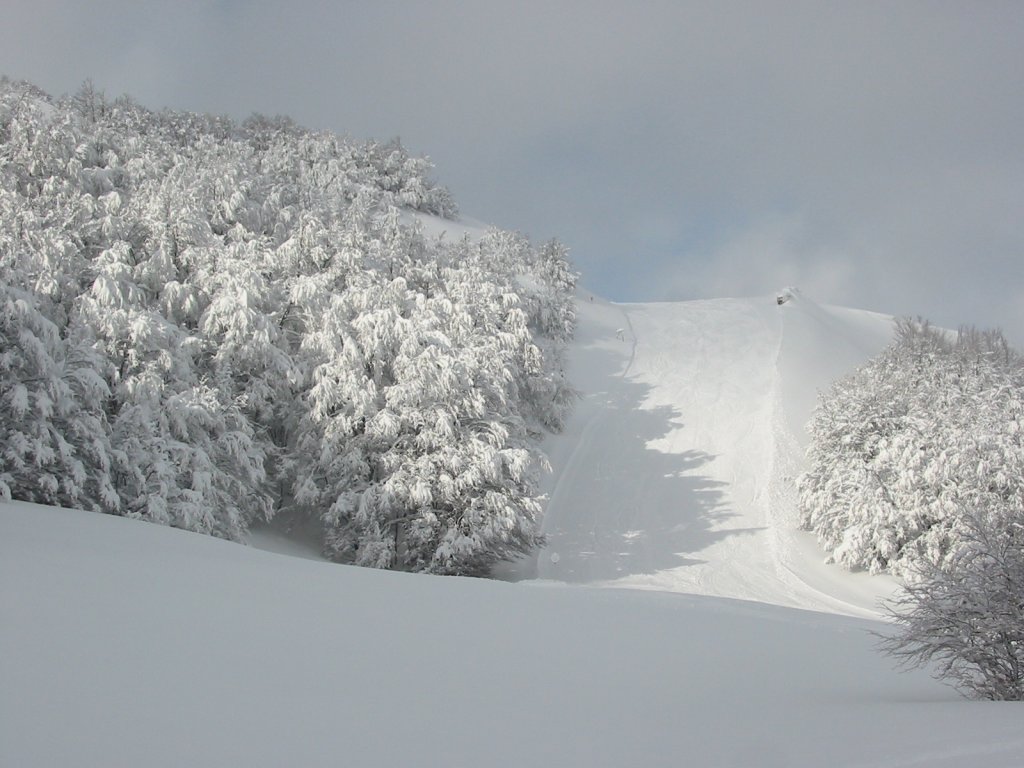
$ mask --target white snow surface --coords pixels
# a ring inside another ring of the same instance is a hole
[[[884,348],[892,337],[892,317],[821,305],[790,288],[791,299],[779,306],[774,296],[655,304],[612,304],[581,290],[577,336],[570,362],[570,377],[583,396],[565,432],[548,440],[547,447],[553,465],[544,528],[549,543],[537,558],[500,570],[502,576],[661,590],[735,598],[861,616],[878,616],[879,601],[891,595],[895,585],[891,579],[844,572],[826,565],[813,537],[798,530],[794,482],[802,467],[806,438],[804,429],[822,389]]]
[[[344,567],[248,548],[194,534],[126,519],[19,503],[0,503],[0,766],[32,767],[313,766],[361,765],[478,766],[1019,766],[1024,763],[1023,706],[969,702],[921,672],[898,674],[873,650],[872,621],[735,600],[655,592],[421,576]]]
[[[894,583],[825,566],[813,540],[795,530],[793,488],[805,441],[802,429],[819,389],[885,346],[892,331],[889,317],[822,306],[798,294],[781,306],[774,297],[661,304],[614,305],[581,291],[579,333],[570,364],[582,400],[566,431],[548,442],[553,465],[546,518],[547,550],[509,570],[521,583],[389,573],[316,562],[304,537],[272,529],[253,533],[258,549],[131,520],[23,503],[0,503],[0,766],[567,766],[825,766],[874,768],[1024,766],[1023,704],[968,702],[921,671],[899,673],[875,649],[876,602]]]
[[[445,219],[434,215],[412,210],[405,210],[402,217],[406,223],[420,226],[425,237],[431,240],[444,240],[450,242],[458,242],[466,238],[473,242],[480,240],[491,228],[486,224],[470,217],[460,216],[455,219]]]

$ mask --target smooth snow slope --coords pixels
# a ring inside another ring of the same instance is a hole
[[[657,304],[611,304],[583,292],[579,298],[579,329],[570,364],[570,377],[584,395],[565,433],[548,441],[553,469],[544,528],[549,544],[534,563],[521,564],[514,576],[723,596],[856,615],[875,615],[879,599],[892,593],[892,580],[844,572],[822,563],[823,556],[810,536],[798,531],[793,478],[799,473],[806,442],[804,428],[821,389],[883,349],[892,336],[892,318],[872,313],[822,306],[798,294],[780,307],[773,296]]]
[[[1019,766],[1024,763],[1023,705],[967,702],[921,673],[899,675],[872,648],[871,621],[716,598],[408,575],[311,562],[123,518],[20,504],[0,504],[0,766],[50,768],[357,766],[549,766],[591,768],[603,766],[934,767]]]

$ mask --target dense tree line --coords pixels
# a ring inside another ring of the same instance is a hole
[[[886,650],[910,664],[937,663],[937,673],[971,695],[996,699],[1024,699],[1024,361],[999,332],[965,329],[954,335],[931,327],[924,321],[900,320],[893,345],[861,369],[837,383],[822,398],[812,420],[808,470],[799,483],[803,526],[815,532],[832,560],[848,568],[890,572],[904,578],[905,588],[889,608],[899,630],[884,642]]]
[[[287,119],[256,116],[238,125],[222,117],[145,109],[126,98],[109,101],[88,83],[75,96],[55,100],[30,85],[3,80],[0,91],[0,496],[100,510],[236,539],[254,522],[281,515],[319,520],[328,554],[343,562],[445,573],[475,573],[537,544],[539,436],[560,427],[573,398],[563,370],[565,349],[574,329],[575,276],[559,243],[535,247],[518,234],[493,230],[478,238],[453,242],[425,235],[418,216],[453,217],[457,211],[448,192],[430,182],[428,161],[410,156],[398,142],[364,143],[300,128]]]
[[[961,519],[965,510],[1024,505],[1024,364],[1000,333],[966,329],[955,335],[938,330],[923,321],[899,320],[895,340],[888,349],[854,373],[836,383],[821,399],[810,426],[809,469],[799,482],[803,526],[815,532],[832,559],[848,568],[903,575],[924,557],[947,557],[955,553]]]

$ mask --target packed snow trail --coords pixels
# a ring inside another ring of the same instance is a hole
[[[610,304],[584,293],[579,300],[579,327],[569,373],[583,395],[567,430],[547,443],[553,467],[544,530],[549,542],[536,560],[535,576],[541,579],[653,589],[737,598],[856,615],[875,615],[879,599],[891,593],[892,582],[823,565],[823,556],[810,536],[797,530],[794,477],[799,473],[806,440],[802,431],[821,389],[883,348],[892,334],[891,318],[871,313],[820,306],[798,294],[782,306],[770,297],[650,304]]]

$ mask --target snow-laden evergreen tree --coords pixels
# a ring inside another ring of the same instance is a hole
[[[100,361],[89,346],[60,338],[58,327],[38,310],[37,297],[10,284],[11,273],[0,268],[0,450],[0,498],[8,500],[12,498],[93,510],[118,511],[120,502],[111,481],[111,444],[102,406],[107,396],[106,384],[96,371]]]
[[[400,232],[393,209],[349,225],[346,270],[360,257],[373,268],[351,272],[348,292],[312,302],[320,322],[304,341],[323,361],[316,368],[302,445],[315,451],[301,472],[295,498],[302,504],[323,509],[329,549],[335,557],[366,565],[450,573],[483,573],[493,560],[525,552],[538,542],[536,480],[541,460],[527,434],[516,387],[516,368],[531,339],[515,295],[504,293],[478,262],[459,259],[460,252],[450,253],[445,269],[425,257],[423,238],[413,231]]]
[[[512,374],[517,352],[529,341],[525,321],[514,307],[498,318],[473,317],[447,297],[428,298],[418,294],[409,336],[401,341],[394,365],[395,384],[385,395],[386,411],[399,419],[385,418],[380,426],[397,437],[382,458],[395,468],[384,488],[404,509],[416,511],[405,535],[398,538],[399,554],[415,566],[436,572],[482,573],[496,555],[509,557],[529,550],[537,541],[535,526],[539,511],[535,487],[538,458],[531,453],[522,416],[515,407]],[[477,283],[476,296],[487,295],[489,286]]]
[[[578,395],[566,377],[566,349],[575,332],[575,293],[578,276],[571,268],[566,249],[556,241],[550,241],[537,250],[535,259],[531,260],[529,273],[518,278],[524,300],[527,320],[537,351],[523,386],[526,392],[526,401],[535,421],[545,431],[561,431]]]
[[[918,563],[953,556],[960,538],[959,522],[965,514],[1000,507],[1009,499],[1024,499],[1024,430],[1021,418],[1024,384],[1021,361],[998,332],[981,333],[968,329],[952,335],[932,328],[925,322],[901,320],[894,345],[852,375],[836,383],[822,399],[812,421],[807,473],[799,481],[803,525],[816,533],[831,558],[848,568],[908,575]]]
[[[136,280],[138,271],[128,245],[120,244],[101,253],[95,262],[97,275],[92,287],[79,302],[81,322],[94,334],[95,342],[109,360],[106,372],[112,391],[109,412],[119,492],[127,515],[231,538],[239,538],[252,518],[269,516],[269,501],[260,493],[265,449],[254,440],[254,427],[243,415],[230,389],[216,390],[198,378],[193,363],[202,343],[153,308],[157,303]]]

